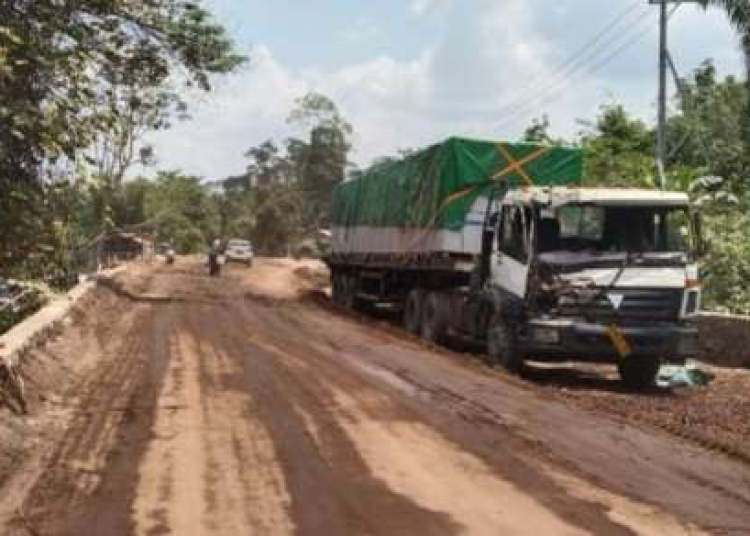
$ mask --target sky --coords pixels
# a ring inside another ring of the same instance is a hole
[[[150,137],[161,169],[178,169],[212,180],[243,173],[247,149],[269,139],[281,140],[297,133],[285,122],[296,100],[311,90],[332,98],[355,129],[352,161],[363,167],[377,157],[394,154],[400,149],[422,147],[453,135],[515,141],[534,118],[549,116],[552,135],[569,138],[586,128],[582,121],[594,119],[601,104],[616,102],[650,123],[656,116],[658,8],[643,0],[407,0],[204,0],[204,5],[211,10],[251,61],[236,73],[215,81],[214,92],[188,96],[192,119]],[[741,74],[743,64],[737,38],[721,12],[684,4],[670,18],[670,49],[680,74],[688,74],[710,57],[722,74]]]

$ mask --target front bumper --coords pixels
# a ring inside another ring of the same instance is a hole
[[[528,322],[521,331],[519,342],[525,354],[529,357],[557,359],[578,359],[592,361],[614,362],[620,360],[620,355],[611,339],[606,325],[577,320],[562,319],[558,320],[539,319]],[[654,324],[647,326],[617,326],[631,348],[633,356],[646,357],[657,357],[670,361],[683,361],[696,355],[698,351],[698,330],[694,326],[683,324]]]
[[[252,255],[231,254],[227,253],[226,258],[227,262],[231,262],[250,263],[253,259]]]

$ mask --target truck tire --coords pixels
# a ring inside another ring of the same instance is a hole
[[[628,389],[641,391],[648,389],[654,386],[661,364],[660,358],[646,358],[630,357],[621,361],[618,365],[618,372],[623,383]]]
[[[336,304],[340,305],[344,305],[344,299],[346,280],[346,275],[337,270],[332,273],[331,282],[331,295],[332,299]]]
[[[486,341],[488,358],[490,363],[494,365],[499,365],[513,373],[517,373],[521,371],[524,360],[518,348],[517,335],[514,329],[504,315],[498,312],[491,313],[491,315],[487,324]]]
[[[342,305],[347,308],[354,310],[357,304],[358,280],[357,275],[342,275]]]
[[[421,314],[421,326],[420,333],[422,338],[435,344],[443,344],[446,342],[448,329],[450,321],[450,313],[448,300],[444,294],[439,292],[430,292],[424,297]]]
[[[411,290],[407,295],[403,315],[404,327],[407,332],[416,335],[420,335],[422,317],[422,313],[425,293],[422,289],[417,288]]]

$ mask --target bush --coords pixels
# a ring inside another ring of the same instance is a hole
[[[750,312],[750,243],[750,217],[747,211],[749,207],[739,207],[709,216],[706,221],[706,235],[711,244],[711,250],[704,260],[703,265],[705,291],[704,296],[704,308],[744,314]]]

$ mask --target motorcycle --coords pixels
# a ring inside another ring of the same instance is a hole
[[[219,277],[221,269],[221,265],[220,256],[214,253],[210,253],[208,259],[209,276],[214,277]]]

